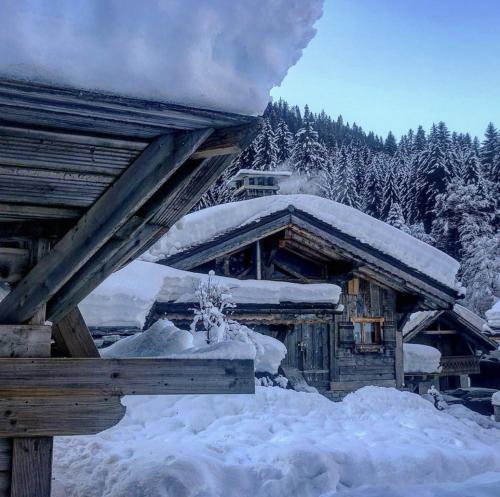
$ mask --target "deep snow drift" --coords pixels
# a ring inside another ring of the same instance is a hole
[[[397,259],[409,266],[452,288],[459,289],[459,285],[455,279],[460,265],[456,260],[437,249],[401,231],[354,208],[327,199],[312,195],[297,194],[295,195],[275,195],[225,204],[203,209],[187,215],[180,220],[147,252],[142,256],[143,260],[154,262],[210,240],[234,228],[252,223],[270,214],[287,209],[290,205],[305,212],[376,249]]]
[[[498,301],[497,301],[495,305],[485,313],[487,321],[488,324],[491,329],[499,329],[500,331],[500,300]]]
[[[440,412],[429,402],[414,394],[376,387],[366,387],[350,395],[342,403],[333,403],[320,395],[273,388],[258,387],[255,396],[243,395],[126,397],[127,414],[119,425],[96,436],[59,438],[55,442],[54,497],[330,497],[334,495],[357,497],[497,497],[500,486],[500,430],[484,416],[467,416],[463,407]],[[483,427],[476,423],[475,418],[484,418]]]
[[[322,0],[167,0],[151,0],[145,3],[133,0],[75,0],[69,1],[49,0],[5,0],[0,3],[1,28],[0,75],[31,80],[39,80],[88,89],[93,89],[239,113],[261,114],[268,102],[271,88],[280,84],[290,67],[294,65],[315,33],[313,24],[322,14]]]
[[[135,357],[201,358],[206,359],[253,359],[255,363],[255,371],[265,373],[276,374],[280,365],[286,354],[286,346],[281,342],[271,337],[255,332],[247,327],[231,321],[226,324],[228,334],[232,338],[208,345],[195,339],[200,337],[200,333],[193,334],[188,331],[177,328],[173,323],[165,319],[160,319],[145,331],[122,339],[101,351],[101,355],[108,358]]]

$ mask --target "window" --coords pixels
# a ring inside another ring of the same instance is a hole
[[[364,350],[378,350],[381,348],[383,341],[383,328],[384,318],[355,318],[352,320],[354,328],[354,341],[357,349]]]

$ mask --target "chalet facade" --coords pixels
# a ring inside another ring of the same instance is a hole
[[[419,312],[413,315],[403,328],[403,343],[427,345],[433,347],[441,352],[440,372],[432,374],[425,374],[409,371],[405,372],[405,384],[410,390],[421,393],[426,391],[433,384],[441,390],[450,390],[458,388],[471,386],[471,380],[481,373],[481,356],[490,352],[496,348],[495,342],[483,332],[485,321],[474,313],[459,304],[455,304],[451,310]]]
[[[440,252],[385,224],[347,206],[308,195],[279,195],[214,207],[188,215],[146,254],[145,259],[180,269],[202,273],[212,270],[218,275],[242,279],[259,279],[306,284],[329,283],[341,286],[340,307],[328,311],[317,306],[310,308],[271,308],[267,306],[238,306],[235,318],[283,341],[289,349],[284,367],[300,370],[309,384],[335,400],[364,385],[372,385],[401,387],[403,382],[401,329],[407,317],[417,309],[444,310],[450,308],[459,295],[454,279],[458,264]],[[150,321],[162,316],[178,320],[185,319],[187,307],[163,299],[154,305]],[[449,281],[438,281],[421,260],[423,254],[449,268]],[[404,243],[409,249],[403,254],[391,251],[391,244]],[[195,224],[204,228],[191,231]]]

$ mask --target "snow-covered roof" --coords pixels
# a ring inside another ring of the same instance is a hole
[[[131,0],[104,3],[100,0],[72,2],[26,0],[21,2],[2,2],[2,49],[0,53],[0,76],[96,90],[193,106],[254,115],[261,114],[267,105],[271,88],[280,84],[287,72],[300,58],[303,50],[315,34],[314,23],[322,14],[322,0],[259,0],[258,5],[252,0],[225,1],[173,0],[142,3]]]
[[[79,306],[88,325],[92,327],[121,327],[142,328],[146,318],[154,302],[197,302],[195,292],[200,283],[208,278],[208,275],[193,273],[143,261],[133,261],[129,265],[113,274],[91,293]],[[234,301],[238,304],[250,303],[265,304],[278,304],[286,302],[305,303],[322,303],[334,305],[338,303],[341,290],[338,286],[330,284],[302,284],[278,282],[262,280],[242,280],[213,276],[213,282],[229,289]]]
[[[439,373],[441,369],[440,364],[441,356],[441,352],[436,348],[426,345],[407,343],[403,343],[403,355],[404,373]]]
[[[296,195],[280,195],[263,197],[215,206],[189,214],[176,223],[163,238],[159,241],[144,255],[142,259],[154,262],[179,253],[214,239],[221,235],[234,229],[257,221],[273,213],[286,210],[291,206],[312,216],[338,230],[393,258],[456,291],[460,288],[456,280],[459,264],[456,260],[437,249],[407,234],[352,207],[313,195]]]

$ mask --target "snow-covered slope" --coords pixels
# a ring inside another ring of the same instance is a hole
[[[154,262],[210,240],[234,228],[252,223],[272,213],[286,209],[291,205],[344,232],[415,269],[452,288],[459,288],[456,277],[460,265],[457,261],[439,250],[391,226],[349,206],[313,195],[275,195],[221,205],[208,208],[189,214],[176,223],[163,238],[156,243],[147,253],[143,255],[143,259]]]
[[[0,60],[0,76],[39,80],[83,88],[163,100],[188,105],[249,114],[261,114],[268,102],[271,88],[280,84],[290,67],[294,65],[315,33],[313,25],[322,13],[322,0],[213,0],[150,0],[146,3],[135,0],[78,0],[63,2],[56,0],[7,0],[0,3],[0,17],[2,21]]]
[[[466,409],[450,409],[450,413],[437,411],[431,403],[414,394],[384,388],[366,387],[346,397],[343,402],[333,403],[320,395],[273,388],[257,387],[256,396],[239,395],[140,397],[126,397],[127,413],[119,425],[96,436],[57,438],[55,444],[53,497],[333,497],[339,495],[346,497],[497,497],[500,486],[500,430],[486,417],[465,415]],[[476,421],[482,417],[481,427]]]
[[[404,358],[403,356],[404,372],[407,373],[438,373],[441,369],[440,365],[441,353],[438,349],[430,346],[420,344],[404,343],[403,346]]]
[[[117,326],[142,328],[146,317],[155,301],[188,302],[197,302],[195,292],[200,282],[207,279],[208,275],[187,272],[160,265],[142,261],[133,261],[124,268],[111,275],[84,300],[79,306],[88,326]],[[338,304],[341,288],[332,284],[301,284],[277,282],[262,280],[240,280],[214,276],[213,281],[228,288],[236,303],[252,303],[279,304],[283,302],[320,303]]]

